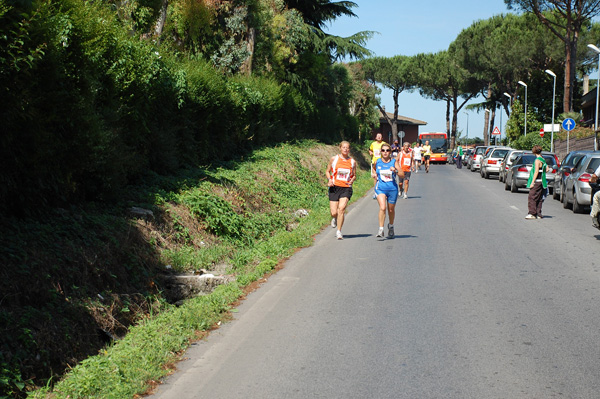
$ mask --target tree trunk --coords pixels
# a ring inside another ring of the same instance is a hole
[[[490,122],[489,131],[488,129],[489,135],[490,145],[496,144],[495,143],[495,138],[493,134],[492,134],[494,129],[495,119],[495,115],[496,111],[494,106],[491,111],[490,115]]]
[[[446,101],[447,105],[446,112],[446,131],[448,136],[451,137],[450,118],[450,114],[451,104],[452,104],[450,99],[447,99]]]
[[[160,43],[160,38],[162,34],[166,20],[167,16],[168,0],[163,0],[158,19],[155,28],[155,36],[158,37]]]
[[[484,127],[483,131],[484,145],[489,145],[489,112],[484,111],[485,115],[484,116]],[[492,92],[491,83],[488,83],[488,87],[486,99],[488,103],[491,101],[492,96]],[[485,109],[487,110],[487,106]]]
[[[247,76],[250,76],[252,73],[252,65],[254,49],[256,37],[256,33],[255,28],[249,28],[247,35],[248,36],[247,41],[247,48],[249,55],[240,68],[242,73]]]

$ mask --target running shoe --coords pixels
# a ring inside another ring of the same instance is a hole
[[[336,234],[336,238],[339,240],[343,240],[343,236],[340,230],[337,230]]]
[[[390,227],[388,223],[388,238],[394,238],[395,234],[394,233],[394,227]]]
[[[337,226],[337,218],[332,218],[331,222],[331,226],[332,228],[336,228]]]
[[[408,198],[407,195],[406,191],[403,195],[403,198],[406,199]]]
[[[375,193],[372,198],[375,199],[376,199],[377,195]]]
[[[525,219],[532,220],[537,219],[537,217],[535,215],[529,214],[525,217]]]
[[[384,228],[382,227],[380,227],[376,236],[376,237],[380,237],[380,238],[384,237]]]

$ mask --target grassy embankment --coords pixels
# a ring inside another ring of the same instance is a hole
[[[155,212],[155,220],[130,220],[130,226],[138,230],[159,258],[159,265],[170,265],[177,271],[211,269],[211,265],[227,265],[227,272],[236,276],[236,281],[219,287],[211,294],[187,300],[181,307],[162,303],[155,315],[146,314],[130,329],[124,338],[100,350],[98,354],[83,360],[51,389],[41,389],[30,394],[33,398],[126,398],[148,391],[156,380],[166,375],[190,342],[201,337],[219,322],[227,320],[228,310],[252,287],[252,283],[270,273],[298,248],[311,245],[313,238],[330,220],[324,174],[328,159],[337,152],[337,148],[311,142],[303,142],[295,145],[285,144],[257,151],[246,160],[202,172],[202,178],[189,178],[180,190],[154,192],[152,203],[141,204]],[[373,186],[362,148],[353,150],[352,154],[359,162],[359,177],[354,186],[354,200],[359,198]],[[307,217],[296,217],[294,211],[305,208],[309,213]]]

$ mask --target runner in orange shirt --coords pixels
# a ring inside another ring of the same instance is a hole
[[[409,183],[411,172],[414,168],[414,155],[409,142],[405,142],[401,151],[398,158],[401,170],[404,173],[400,173],[399,179],[400,183],[403,187],[403,198],[407,200],[407,192],[409,187]]]
[[[356,178],[356,162],[350,155],[350,143],[343,140],[340,144],[340,154],[332,157],[328,165],[326,173],[328,180],[330,207],[330,212],[332,217],[331,226],[337,228],[336,237],[339,240],[344,239],[341,230],[344,222],[345,210],[348,203],[352,195],[352,184]]]

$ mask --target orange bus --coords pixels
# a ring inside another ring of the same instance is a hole
[[[431,147],[432,154],[430,158],[430,163],[447,163],[447,152],[448,146],[447,133],[431,132],[425,132],[423,133],[419,133],[419,138],[424,146],[425,145],[425,141],[429,141],[429,144]]]

